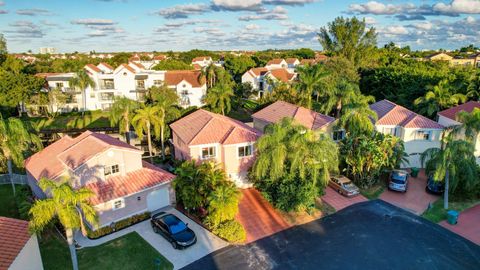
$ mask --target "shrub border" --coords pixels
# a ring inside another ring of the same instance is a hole
[[[96,230],[92,230],[89,226],[86,226],[87,235],[86,236],[88,239],[93,240],[99,239],[106,236],[122,230],[137,224],[144,221],[148,219],[150,219],[151,213],[148,211],[142,213],[133,215],[124,219],[123,219],[113,223],[116,224],[121,223],[129,219],[133,219],[140,218],[134,222],[132,222],[127,225],[123,227],[117,228],[113,228],[109,225],[100,228]],[[111,231],[97,237],[91,237],[90,234],[98,231],[105,228],[111,228]]]

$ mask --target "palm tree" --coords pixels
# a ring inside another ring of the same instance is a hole
[[[93,207],[89,201],[91,197],[95,195],[92,191],[85,187],[77,189],[73,189],[67,181],[60,183],[44,178],[39,181],[39,186],[45,193],[49,195],[49,198],[38,200],[35,202],[29,212],[31,216],[30,227],[32,231],[37,232],[42,231],[53,219],[57,218],[65,229],[68,243],[70,250],[73,267],[74,270],[78,269],[78,263],[73,238],[73,231],[79,228],[85,231],[84,219],[92,225],[97,225],[97,215]]]
[[[217,85],[209,90],[206,96],[205,101],[214,112],[220,112],[224,115],[231,110],[231,99],[234,94],[232,88],[227,84],[220,81]]]
[[[176,176],[173,182],[173,186],[175,190],[177,198],[183,205],[187,209],[196,209],[204,205],[205,205],[204,197],[208,189],[201,172],[198,168],[194,160],[186,161],[176,168],[175,171]]]
[[[167,123],[176,119],[180,116],[180,112],[177,107],[179,98],[175,91],[164,85],[161,87],[152,88],[148,91],[152,92],[152,98],[155,106],[159,108],[160,128],[160,134],[162,153],[162,158],[165,159],[165,148],[164,144],[165,138],[165,130],[167,126]]]
[[[23,167],[24,156],[28,150],[39,150],[43,148],[41,141],[35,134],[28,130],[27,126],[20,119],[12,117],[4,120],[0,114],[0,164],[3,168],[6,162],[8,172],[14,195],[15,195],[15,186],[13,180],[13,173],[12,162],[18,167]]]
[[[296,86],[297,90],[301,93],[302,99],[303,100],[302,105],[303,105],[310,109],[312,106],[312,96],[315,91],[318,97],[320,91],[319,88],[323,79],[329,74],[323,69],[321,65],[315,65],[313,66],[300,67],[297,69],[299,80]]]
[[[420,106],[419,112],[426,115],[430,117],[434,116],[438,111],[458,105],[459,103],[463,103],[468,99],[465,95],[458,93],[452,94],[453,90],[448,80],[441,80],[438,85],[434,86],[428,86],[427,88],[429,91],[422,97],[417,98],[414,102],[414,105]]]
[[[114,102],[110,110],[110,121],[111,125],[119,125],[119,129],[120,133],[124,133],[127,143],[130,144],[130,133],[129,135],[130,127],[130,121],[132,117],[133,111],[139,107],[139,105],[137,102],[126,97],[115,97]]]
[[[478,178],[478,174],[475,156],[472,149],[474,149],[472,143],[464,140],[453,140],[452,136],[447,136],[445,147],[439,148],[430,148],[424,151],[421,155],[421,159],[422,165],[426,163],[425,171],[427,175],[432,175],[435,181],[444,181],[445,186],[444,195],[444,208],[448,210],[448,203],[449,189],[451,189],[453,193],[462,181],[467,190],[475,185]]]
[[[474,110],[470,113],[463,111],[459,112],[457,115],[457,121],[461,122],[462,124],[461,126],[453,130],[456,133],[460,132],[463,129],[465,133],[466,139],[474,144],[475,144],[477,136],[480,131],[480,109],[476,108],[474,108]]]
[[[148,106],[141,109],[137,109],[133,118],[132,119],[132,123],[135,129],[136,133],[140,140],[142,140],[145,132],[147,136],[148,147],[149,151],[149,155],[152,162],[153,162],[152,155],[151,130],[153,129],[155,137],[159,139],[160,133],[160,129],[162,122],[160,115],[160,107],[154,106]]]
[[[472,97],[478,100],[478,99],[480,96],[480,72],[478,71],[474,73],[473,73],[471,79],[470,77],[469,83],[467,89],[467,95],[468,97]]]
[[[90,77],[86,71],[82,69],[82,70],[78,71],[74,77],[69,80],[69,85],[71,88],[75,88],[82,92],[83,107],[83,111],[87,110],[86,100],[86,88],[90,87],[93,89],[96,85],[94,80]]]
[[[208,217],[208,221],[212,227],[217,227],[221,223],[225,221],[234,219],[238,211],[238,205],[240,198],[241,193],[238,190],[231,182],[225,182],[225,184],[218,187],[212,191],[208,197],[209,202],[208,209],[209,214]]]
[[[374,101],[374,98],[370,96],[364,96],[360,94],[357,97],[355,101],[344,106],[342,110],[342,114],[339,119],[338,126],[344,128],[348,134],[354,135],[365,134],[370,134],[374,131],[374,126],[372,121],[374,121],[378,118],[377,115],[368,105],[370,102]]]
[[[218,69],[212,62],[205,70],[205,76],[209,88],[213,87],[216,83],[217,73],[217,69]]]

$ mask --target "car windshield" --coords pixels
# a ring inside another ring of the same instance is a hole
[[[352,182],[346,182],[342,185],[346,188],[352,189],[356,187],[355,186]]]
[[[406,180],[406,175],[404,174],[397,173],[393,173],[391,179],[392,182],[399,184],[404,184]]]
[[[176,234],[183,231],[187,228],[184,222],[183,222],[175,216],[173,215],[166,215],[168,216],[164,216],[163,219],[164,223],[167,224],[169,229],[172,234]]]
[[[177,223],[169,226],[170,230],[172,234],[176,234],[183,231],[187,228],[185,224],[181,221]]]

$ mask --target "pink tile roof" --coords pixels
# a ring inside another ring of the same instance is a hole
[[[284,62],[284,59],[278,58],[277,59],[273,59],[267,62],[267,65],[278,65],[282,63],[283,60]]]
[[[370,108],[377,113],[378,118],[375,124],[378,125],[390,125],[401,126],[407,128],[418,128],[439,129],[443,129],[444,127],[436,122],[432,120],[420,115],[413,112],[401,106],[387,100],[382,100],[370,105]]]
[[[260,132],[243,123],[225,116],[213,113],[200,109],[178,120],[170,125],[173,131],[177,135],[188,145],[196,145],[213,143],[230,144],[234,144],[246,142],[255,142],[261,134]]]
[[[195,62],[207,60],[211,60],[211,57],[209,56],[199,56],[201,57],[196,57],[192,59],[192,62]]]
[[[282,101],[277,101],[252,115],[253,119],[258,119],[270,123],[275,123],[286,117],[293,118],[297,123],[302,125],[310,129],[315,130],[323,127],[335,121],[335,118],[307,109],[303,107]]]
[[[4,217],[0,217],[0,270],[7,270],[14,261],[25,245],[31,237],[28,231],[28,223],[27,221]]]
[[[257,77],[265,75],[269,70],[267,68],[263,67],[258,67],[256,68],[252,68],[248,71],[253,77]]]
[[[288,58],[285,60],[287,63],[288,64],[294,64],[296,61],[300,61],[296,58]]]
[[[87,67],[96,72],[101,72],[101,70],[96,66],[92,64],[88,64],[84,67]]]
[[[129,172],[124,175],[118,175],[107,178],[106,181],[98,181],[89,183],[85,186],[93,191],[97,195],[91,199],[92,205],[97,205],[118,198],[124,197],[141,191],[158,185],[171,182],[176,176],[147,162],[142,161],[143,168],[141,169]]]
[[[110,148],[126,149],[132,151],[142,151],[126,143],[105,134],[95,133],[86,131],[74,139],[68,136],[64,137],[37,153],[28,158],[25,162],[26,169],[34,178],[38,180],[43,177],[51,178],[55,178],[62,174],[68,168],[74,170],[96,155]]]
[[[459,112],[464,111],[470,113],[476,108],[480,108],[480,102],[474,101],[470,101],[468,102],[460,105],[438,112],[438,115],[440,115],[456,121],[456,116]]]

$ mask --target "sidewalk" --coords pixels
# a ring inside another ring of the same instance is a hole
[[[477,205],[461,212],[458,219],[458,223],[455,225],[451,225],[445,221],[438,223],[445,228],[479,245],[480,245],[480,204]]]

